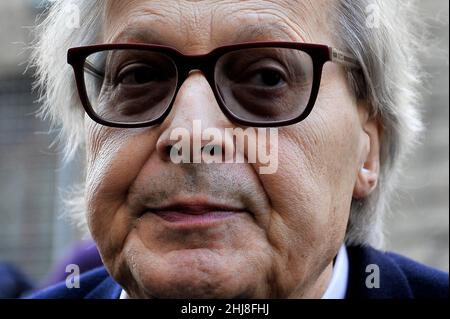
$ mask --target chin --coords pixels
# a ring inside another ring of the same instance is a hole
[[[163,257],[155,258],[151,261],[141,262],[136,261],[138,266],[131,271],[133,279],[137,284],[141,291],[136,293],[139,297],[152,298],[194,298],[221,299],[250,298],[256,289],[251,289],[259,278],[254,277],[254,267],[246,265],[231,257],[204,250],[188,249],[190,250],[172,252]],[[130,291],[130,295],[136,294]]]
[[[189,272],[179,273],[174,276],[172,272],[168,271],[158,278],[153,274],[149,274],[144,278],[140,278],[141,282],[140,284],[143,288],[143,292],[146,298],[168,298],[183,299],[187,298],[198,299],[229,299],[250,297],[249,290],[242,285],[246,280],[238,276],[231,277],[221,272],[220,277],[215,276],[214,273],[203,273],[196,270]]]

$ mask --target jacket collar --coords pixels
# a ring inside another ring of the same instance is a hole
[[[414,297],[407,279],[404,273],[394,261],[386,254],[369,247],[349,246],[347,250],[349,262],[349,273],[346,299],[409,299]],[[108,275],[95,289],[85,296],[85,299],[119,299],[122,289],[123,288]],[[373,269],[379,269],[379,288],[369,288],[366,284],[371,277],[368,276],[375,274]]]
[[[107,278],[100,283],[97,287],[84,297],[84,299],[119,299],[120,294],[122,289],[120,285],[114,281],[112,277],[108,276]]]
[[[386,254],[369,247],[347,247],[350,265],[349,270],[349,283],[347,291],[346,299],[408,299],[413,298],[413,294],[410,288],[410,285],[404,273],[394,261]],[[379,286],[371,288],[372,279],[378,275],[379,277]]]

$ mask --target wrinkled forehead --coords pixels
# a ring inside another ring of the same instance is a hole
[[[172,46],[182,51],[203,51],[207,52],[219,46],[243,42],[260,41],[292,41],[331,44],[330,33],[330,15],[332,0],[245,0],[121,0],[107,1],[105,12],[105,24],[103,30],[103,43],[124,43],[131,42],[159,44]]]

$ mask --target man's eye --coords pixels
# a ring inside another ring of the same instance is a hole
[[[257,71],[252,72],[251,76],[248,76],[245,82],[250,85],[266,87],[272,88],[280,86],[284,84],[285,82],[283,74],[277,70],[267,68],[265,69],[261,69]]]
[[[158,80],[159,77],[154,68],[147,65],[139,64],[141,65],[131,65],[126,67],[118,73],[118,83],[125,85],[144,85]]]

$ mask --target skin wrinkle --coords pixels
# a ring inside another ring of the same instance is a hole
[[[279,130],[279,171],[273,175],[257,175],[259,164],[176,165],[164,160],[156,146],[167,141],[169,132],[176,127],[190,128],[193,119],[202,119],[202,127],[235,128],[221,112],[207,82],[200,73],[192,74],[181,87],[171,112],[161,125],[143,129],[106,129],[86,119],[88,160],[89,224],[107,268],[131,297],[185,297],[320,298],[327,286],[331,273],[331,262],[343,240],[357,169],[364,156],[362,144],[366,143],[354,99],[349,96],[344,74],[338,67],[329,65],[324,71],[322,88],[315,110],[305,122]],[[187,54],[200,54],[234,41],[285,40],[333,44],[331,37],[323,26],[326,13],[326,1],[297,1],[298,7],[287,1],[186,1],[128,0],[107,8],[104,41],[149,41],[151,35],[162,44],[170,45]],[[186,231],[171,229],[154,214],[140,215],[145,209],[165,205],[178,198],[188,198],[196,194],[218,203],[242,206],[253,214],[240,214],[212,228]],[[152,31],[152,35],[133,34],[126,36],[130,27],[136,32],[145,28]]]
[[[251,8],[252,1],[247,1],[249,9],[239,8],[230,11],[226,16],[232,20],[237,20],[235,25],[242,25],[240,18],[234,18],[234,16],[251,15],[253,21],[250,23],[246,22],[244,26],[256,28],[260,26],[275,24],[284,35],[287,40],[303,42],[308,42],[312,37],[312,31],[301,27],[302,25],[292,23],[287,17],[286,11],[294,14],[297,12],[290,9],[286,10],[269,10],[262,8]],[[164,13],[170,14],[164,6],[158,6],[157,9],[153,9],[136,7],[131,9],[131,14],[136,11],[135,16],[131,22],[126,24],[122,29],[133,28],[141,18],[144,20],[161,21],[161,24],[165,23],[164,19]],[[198,46],[195,42],[201,42],[203,37],[197,33],[192,37],[185,33],[191,26],[185,24],[180,33],[184,35],[181,39],[195,39],[189,46],[198,51]],[[238,32],[226,33],[226,37],[220,38],[218,42],[213,42],[215,46],[224,45],[239,42],[244,42],[245,40],[236,41],[236,39],[229,41],[229,34],[235,35],[238,40],[243,30],[239,30]],[[299,9],[301,15],[307,15],[309,9],[316,7],[310,3],[307,7]],[[107,29],[111,29],[106,34],[120,34],[117,29],[117,26],[112,26],[109,23]],[[105,37],[105,42],[128,42],[126,41],[119,41],[115,38]],[[189,12],[189,8],[185,6],[184,10],[180,9],[179,20],[182,20],[182,16],[184,12]],[[213,21],[213,17],[209,14],[210,25],[214,25]],[[267,37],[267,34],[261,29],[261,37]],[[275,39],[279,39],[280,33],[274,33]],[[253,34],[249,34],[249,37],[258,38]],[[198,12],[193,18],[198,20]],[[144,39],[136,39],[140,42],[144,42]],[[122,6],[119,9],[121,13],[124,9]],[[186,47],[184,42],[180,49]],[[177,25],[183,25],[178,20]],[[154,39],[164,38],[156,36]],[[106,13],[111,10],[107,7]],[[205,49],[205,53],[211,51]],[[202,30],[207,28],[196,28]],[[170,9],[175,11],[175,8]],[[140,10],[144,11],[142,14]],[[191,19],[184,19],[189,21]],[[196,30],[194,26],[191,27]],[[211,35],[215,33],[210,32]]]

